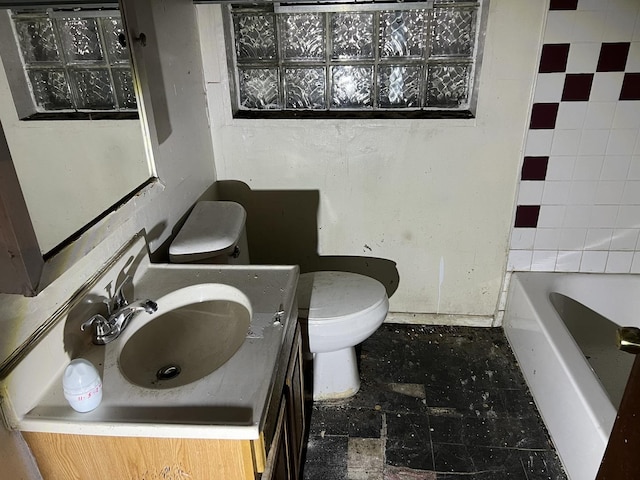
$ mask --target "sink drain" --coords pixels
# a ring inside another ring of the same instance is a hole
[[[181,372],[181,368],[177,365],[168,365],[159,369],[156,374],[156,378],[159,380],[168,380],[176,378]]]

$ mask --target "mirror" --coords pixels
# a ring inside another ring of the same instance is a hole
[[[139,120],[135,118],[116,120],[19,120],[15,96],[10,87],[10,80],[18,67],[4,55],[0,64],[0,119],[15,169],[41,252],[47,254],[100,215],[109,210],[142,185],[152,176],[153,168],[146,152],[142,128]],[[0,13],[2,26],[9,25],[9,12],[3,9]]]

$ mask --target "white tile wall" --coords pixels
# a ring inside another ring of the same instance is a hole
[[[631,45],[627,62],[627,69],[635,71],[640,71],[640,42],[636,41],[631,43]]]
[[[631,156],[625,156],[607,155],[604,160],[600,178],[602,180],[624,180],[628,178],[632,178],[630,169],[631,161]],[[640,173],[640,164],[638,164],[639,169],[637,173]]]
[[[579,0],[577,11],[549,11],[543,43],[570,43],[566,73],[595,73],[589,101],[561,102],[565,73],[538,73],[533,98],[533,103],[560,103],[554,129],[529,130],[523,156],[549,156],[545,181],[520,181],[518,205],[541,205],[537,228],[513,228],[511,238],[511,248],[508,261],[508,270],[528,270],[578,272],[640,273],[640,101],[618,101],[625,72],[596,72],[602,42],[631,42],[626,72],[640,72],[640,0]]]
[[[587,114],[588,102],[564,102],[559,105],[558,114],[556,120],[556,129],[582,129]]]
[[[608,251],[583,251],[582,258],[579,271],[582,272],[593,273],[604,272],[608,255]]]
[[[567,64],[567,73],[585,73],[594,72],[596,69],[597,63],[599,56],[601,44],[600,42],[584,42],[586,43],[573,44],[570,49]]]
[[[549,158],[546,177],[547,181],[564,180],[569,180],[572,178],[573,170],[575,165],[576,157],[574,156],[550,156]]]
[[[557,259],[555,267],[555,271],[562,272],[576,272],[579,270],[582,257],[582,251],[558,251]]]
[[[546,182],[534,181],[524,181],[520,183],[518,199],[518,205],[538,205],[542,202],[544,183]]]
[[[583,128],[590,130],[597,129],[610,129],[614,123],[618,104],[623,102],[586,102],[588,105],[583,125]]]
[[[610,130],[606,129],[586,129],[581,132],[581,139],[579,151],[579,155],[601,155],[605,154],[609,138]]]
[[[610,251],[608,255],[605,271],[607,273],[629,273],[633,259],[634,252],[622,251]]]
[[[581,137],[582,131],[578,129],[565,130],[559,129],[553,130],[553,138],[550,155],[577,155],[581,144]]]
[[[554,131],[550,130],[533,130],[528,133],[526,142],[525,153],[526,156],[546,156],[550,154]]]
[[[630,273],[633,273],[640,274],[640,252],[634,252],[633,260],[632,261]]]
[[[598,72],[594,75],[590,97],[590,101],[608,101],[617,102],[624,77],[624,72]]]
[[[543,39],[544,43],[548,44],[561,43],[566,43],[570,42],[573,33],[577,12],[573,11],[567,11],[558,10],[554,11],[550,11],[548,14],[545,31]]]

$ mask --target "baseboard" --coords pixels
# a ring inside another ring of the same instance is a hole
[[[494,321],[493,316],[470,315],[456,314],[415,313],[389,312],[384,323],[412,324],[419,325],[439,325],[458,326],[489,327],[494,326]]]

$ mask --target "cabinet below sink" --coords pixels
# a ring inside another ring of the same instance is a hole
[[[135,437],[84,435],[38,432],[23,432],[24,437],[32,451],[44,479],[79,478],[112,479],[116,478],[157,479],[182,478],[214,480],[245,480],[260,478],[264,480],[298,479],[304,436],[305,417],[303,389],[301,337],[298,326],[293,341],[283,347],[273,390],[265,412],[264,426],[258,439],[215,439]],[[149,431],[154,431],[150,424]]]

